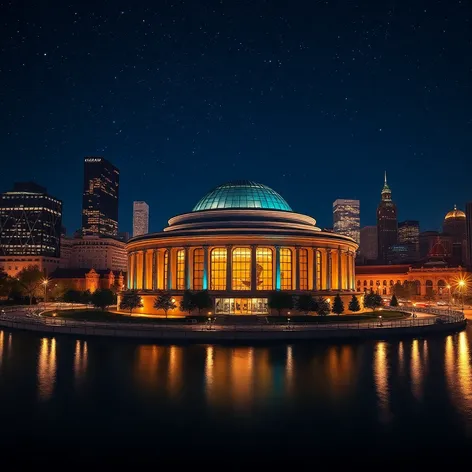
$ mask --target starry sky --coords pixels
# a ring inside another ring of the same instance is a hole
[[[332,227],[332,202],[337,198],[361,199],[361,225],[374,224],[385,169],[401,219],[420,219],[421,230],[438,229],[446,212],[456,203],[461,209],[472,197],[470,182],[472,167],[472,5],[468,0],[350,1],[177,0],[141,1],[59,1],[37,2],[0,0],[0,191],[10,190],[14,181],[35,180],[64,202],[63,222],[69,233],[80,227],[84,156],[103,156],[120,168],[120,231],[132,231],[132,200],[146,200],[150,206],[150,231],[159,231],[173,215],[189,211],[210,188],[233,179],[255,180],[275,188],[296,211],[314,216],[321,227]]]

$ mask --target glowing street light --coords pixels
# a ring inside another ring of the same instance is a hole
[[[44,287],[44,298],[45,304],[47,301],[47,286],[49,282],[50,281],[46,278],[44,279],[43,279],[42,283]]]

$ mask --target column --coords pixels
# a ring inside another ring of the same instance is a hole
[[[332,256],[330,248],[329,250],[328,248],[326,252],[327,256],[327,284],[326,288],[327,290],[331,290],[332,272]]]
[[[172,251],[170,247],[168,248],[167,249],[168,256],[167,273],[167,290],[171,290],[172,288]]]
[[[126,286],[128,290],[129,289],[131,288],[132,280],[131,272],[132,264],[132,254],[130,253],[128,253],[127,258],[128,259],[127,266],[127,282]]]
[[[226,266],[226,290],[231,291],[232,289],[232,245],[227,245],[226,247],[227,251]]]
[[[350,274],[351,268],[351,255],[350,251],[347,252],[346,263],[347,267],[346,267],[347,287],[348,290],[351,290],[351,272]]]
[[[144,250],[142,252],[143,261],[142,270],[142,289],[145,290],[147,289],[146,270],[146,266],[147,252],[148,251]]]
[[[208,246],[203,246],[204,251],[203,266],[203,282],[202,284],[203,290],[208,290],[209,286],[208,267]]]
[[[137,289],[137,271],[138,253],[134,251],[133,256],[134,261],[133,266],[133,289]]]
[[[253,291],[257,290],[257,267],[256,262],[257,250],[257,246],[252,244],[251,249],[251,285],[250,290]]]
[[[189,247],[184,247],[185,255],[184,265],[185,269],[184,268],[185,278],[185,290],[189,290],[191,285],[190,278],[189,256],[190,250],[189,252]]]
[[[312,273],[313,279],[313,291],[316,291],[317,289],[317,248],[313,247],[312,250],[312,265],[313,275]]]
[[[338,290],[341,291],[342,289],[342,253],[341,248],[338,248]]]
[[[351,265],[350,263],[351,271],[351,290],[356,290],[356,286],[355,269],[355,261],[356,253],[352,253],[351,256]]]
[[[155,248],[152,252],[152,290],[156,290],[157,288],[157,251]]]
[[[295,251],[295,288],[298,292],[300,289],[300,274],[299,259],[300,248],[296,246]]]
[[[281,280],[280,261],[280,246],[275,246],[276,251],[276,255],[275,259],[276,263],[276,268],[275,272],[276,276],[276,284],[275,286],[276,290],[281,290]]]

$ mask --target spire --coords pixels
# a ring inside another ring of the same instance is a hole
[[[382,200],[391,200],[391,191],[387,183],[387,173],[385,170],[384,175],[384,185],[381,193],[382,195]]]
[[[387,186],[387,173],[385,169],[384,178],[384,185]]]

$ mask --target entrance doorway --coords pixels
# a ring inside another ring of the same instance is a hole
[[[251,315],[251,314],[258,315],[264,315],[268,314],[268,298],[215,298],[215,314]]]

